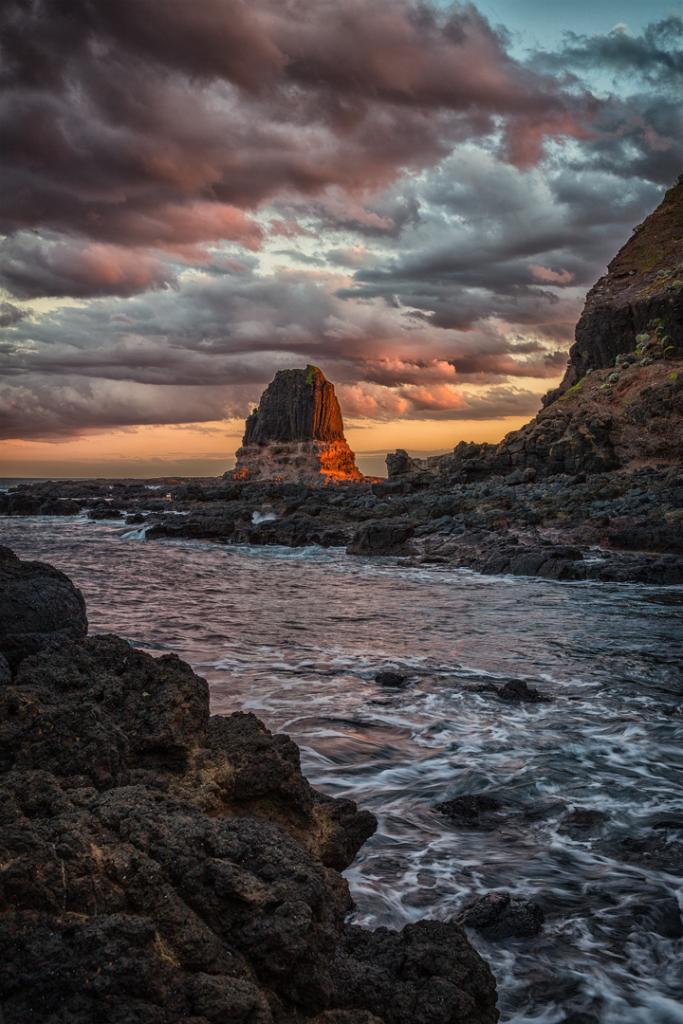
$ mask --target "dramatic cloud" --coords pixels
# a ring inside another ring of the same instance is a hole
[[[681,101],[683,86],[683,18],[673,15],[649,24],[638,37],[621,26],[604,35],[583,35],[566,32],[564,46],[556,53],[543,52],[535,55],[531,65],[541,73],[597,76],[603,87],[606,81],[613,91],[596,112],[592,136],[586,143],[578,164],[608,171],[622,177],[638,177],[666,185],[675,180],[683,165],[683,112]]]
[[[545,138],[585,135],[595,104],[591,97],[563,90],[552,77],[528,69],[508,57],[502,40],[471,5],[456,6],[447,14],[402,0],[267,0],[248,5],[234,0],[123,0],[7,1],[0,17],[3,98],[0,113],[4,149],[0,227],[7,232],[28,227],[77,232],[102,241],[166,244],[201,238],[234,237],[229,205],[252,206],[279,193],[321,194],[331,186],[363,191],[385,185],[404,169],[424,167],[445,155],[457,139],[488,134],[500,123],[510,158],[525,166],[539,159]],[[193,206],[215,202],[215,213]]]
[[[419,226],[403,235],[404,244],[397,253],[358,268],[352,285],[339,290],[345,298],[383,298],[388,304],[399,305],[439,327],[469,330],[484,318],[496,317],[519,327],[531,328],[559,342],[570,338],[585,294],[631,229],[658,200],[659,190],[638,180],[627,187],[612,174],[587,172],[573,173],[550,169],[523,172],[496,159],[493,155],[471,145],[459,147],[433,171],[423,175],[418,187],[422,205]]]
[[[624,26],[618,26],[606,35],[583,35],[572,32],[566,32],[564,46],[555,54],[538,54],[536,65],[550,71],[560,71],[570,68],[586,70],[599,69],[602,74],[611,74],[617,76],[639,77],[651,87],[680,89],[683,84],[683,18],[673,15],[647,25],[641,36],[635,36]]]
[[[59,239],[20,233],[0,243],[0,284],[18,298],[28,298],[43,296],[66,296],[127,295],[167,286],[175,281],[175,273],[171,267],[146,255],[125,248],[99,243],[80,243],[70,239]]]
[[[0,327],[3,328],[14,326],[22,320],[26,318],[28,312],[8,302],[2,301],[0,304]]]
[[[137,384],[63,377],[56,383],[29,376],[12,388],[0,389],[0,437],[60,441],[86,430],[102,430],[144,424],[162,424],[176,421],[189,422],[222,418],[231,414],[224,389],[183,387],[164,389]]]
[[[413,419],[480,420],[500,419],[510,416],[531,416],[538,410],[539,402],[537,394],[529,390],[501,386],[489,387],[477,393],[460,389],[454,385],[418,386],[403,387],[388,395],[380,388],[366,384],[349,386],[341,385],[340,397],[347,412],[352,416],[377,419],[409,418]]]
[[[682,69],[683,21],[673,16],[655,22],[637,36],[620,29],[604,35],[567,34],[560,49],[514,59],[504,29],[494,29],[472,4],[440,5],[407,0],[6,0],[0,11],[0,291],[1,436],[62,439],[85,431],[159,423],[188,423],[242,416],[276,369],[316,361],[338,383],[347,416],[372,419],[493,420],[534,413],[542,391],[560,377],[585,292],[683,165]]]

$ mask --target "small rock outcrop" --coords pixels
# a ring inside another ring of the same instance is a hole
[[[242,446],[237,453],[237,463],[232,477],[239,480],[272,480],[313,484],[359,480],[363,478],[355,463],[355,458],[344,437],[342,415],[334,388],[319,368],[309,365],[304,369],[280,370],[262,396],[259,405],[247,418]]]
[[[464,925],[477,931],[485,938],[492,941],[499,941],[510,938],[531,937],[537,935],[543,927],[544,916],[541,908],[535,901],[512,896],[509,892],[492,892],[476,898],[464,908],[460,920]]]
[[[375,828],[375,819],[350,801],[316,793],[301,773],[298,748],[285,735],[273,735],[251,713],[210,717],[207,683],[173,654],[154,659],[114,635],[69,640],[85,628],[81,601],[61,573],[36,563],[27,563],[2,555],[13,567],[1,585],[12,587],[15,579],[32,578],[38,595],[45,579],[62,589],[54,592],[63,607],[58,621],[42,599],[32,608],[19,591],[12,636],[41,636],[45,641],[0,666],[0,1015],[4,1024],[367,1024],[494,1024],[498,1017],[493,976],[457,923],[419,922],[399,931],[369,931],[344,924],[352,903],[342,871]]]

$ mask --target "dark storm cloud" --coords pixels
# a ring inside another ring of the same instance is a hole
[[[231,0],[98,0],[8,0],[0,16],[3,90],[0,116],[3,144],[0,230],[8,232],[31,227],[83,234],[93,239],[120,244],[172,246],[225,237],[258,244],[258,231],[240,211],[281,193],[316,195],[333,186],[355,190],[384,185],[404,169],[424,167],[447,153],[454,140],[490,133],[497,118],[503,118],[505,143],[521,164],[537,161],[546,137],[581,134],[594,106],[591,98],[564,92],[553,79],[523,67],[508,56],[502,41],[471,5],[456,7],[447,16],[403,0],[353,0],[340,6],[335,0],[264,0],[248,5]]]
[[[565,34],[563,46],[555,53],[540,52],[534,56],[531,65],[539,71],[554,74],[599,74],[600,78],[609,82],[614,92],[597,110],[592,132],[583,145],[583,157],[577,165],[606,170],[623,177],[640,177],[666,186],[676,179],[683,165],[683,113],[681,109],[681,96],[683,88],[683,18],[673,15],[646,26],[641,35],[634,35],[621,26],[604,35]]]
[[[487,317],[497,317],[559,341],[570,338],[587,289],[604,271],[605,265],[633,228],[658,201],[662,192],[654,185],[637,180],[626,183],[609,172],[554,170],[525,174],[472,147],[462,147],[425,177],[420,186],[422,209],[420,226],[399,254],[359,266],[352,285],[339,290],[340,296],[350,299],[382,298],[388,305],[401,305],[408,315],[424,318],[435,326],[468,330]]]
[[[3,301],[0,304],[0,328],[4,328],[11,327],[17,324],[28,315],[27,311],[20,308],[9,302]]]
[[[401,397],[398,408],[425,418],[444,418],[447,407],[457,412],[461,403],[458,388],[468,380],[484,388],[501,382],[501,376],[546,378],[553,353],[538,342],[517,343],[491,326],[462,334],[406,321],[401,311],[376,302],[346,303],[308,277],[289,273],[279,276],[231,275],[184,282],[179,292],[160,291],[129,299],[101,299],[80,307],[65,308],[17,325],[0,348],[5,382],[0,394],[5,436],[39,436],[104,426],[120,414],[122,424],[215,419],[224,414],[242,416],[277,368],[322,362],[334,381],[352,388],[360,380],[375,389],[365,414],[385,417],[397,409],[395,391]],[[435,405],[426,398],[445,384],[448,388]],[[208,395],[205,406],[197,399],[203,388]]]
[[[303,273],[270,276],[246,275],[186,282],[179,294],[162,292],[123,301],[98,301],[83,307],[63,308],[30,323],[16,326],[11,342],[6,343],[3,360],[6,377],[38,372],[87,376],[173,385],[245,382],[264,382],[272,370],[272,360],[264,365],[263,352],[280,362],[313,359],[348,367],[344,377],[364,376],[387,383],[410,383],[421,379],[433,360],[466,359],[475,373],[477,352],[486,357],[496,353],[515,353],[514,343],[493,328],[463,335],[434,329],[430,324],[406,322],[400,310],[373,303],[346,304]],[[527,359],[527,353],[519,355],[520,363]]]
[[[586,289],[683,165],[678,20],[670,19],[636,37],[570,37],[560,52],[524,64],[509,57],[504,34],[494,31],[472,5],[456,4],[448,11],[404,0],[49,0],[6,0],[0,11],[0,131],[3,141],[0,192],[0,288],[22,300],[46,296],[89,300],[29,317],[8,302],[0,306],[3,437],[67,437],[82,430],[241,416],[277,368],[314,361],[337,382],[349,416],[488,419],[535,412],[539,397],[513,382],[558,377]],[[626,78],[635,96],[594,98],[579,76],[603,69]]]
[[[86,243],[68,238],[44,237],[29,233],[20,233],[0,242],[0,285],[19,298],[51,296],[91,297],[101,295],[127,296],[143,291],[165,287],[175,283],[176,275],[172,266],[148,255],[122,247],[98,243]]]
[[[29,376],[14,385],[0,387],[0,438],[22,438],[32,440],[63,440],[77,435],[85,430],[103,430],[144,424],[148,425],[218,419],[232,414],[229,397],[223,388],[191,387],[162,388],[103,380],[63,377],[48,382],[43,378],[34,378]]]
[[[602,35],[583,35],[568,31],[564,37],[564,45],[555,53],[540,53],[535,60],[536,66],[547,71],[562,71],[568,68],[586,70],[599,69],[602,74],[626,75],[630,77],[637,75],[650,86],[679,88],[683,82],[683,19],[675,14],[645,26],[641,35],[635,36],[622,26]]]

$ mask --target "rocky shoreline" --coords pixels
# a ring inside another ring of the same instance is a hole
[[[470,482],[434,479],[426,488],[408,478],[321,488],[294,483],[204,480],[156,482],[134,481],[71,481],[24,484],[0,495],[0,515],[86,515],[95,520],[116,520],[129,527],[143,528],[145,539],[190,539],[226,544],[344,547],[351,555],[400,556],[412,565],[441,564],[466,567],[484,573],[535,576],[552,579],[611,581],[669,585],[683,582],[683,478],[677,467],[667,466],[580,476],[559,475],[525,482],[512,474]]]
[[[387,455],[388,480],[362,479],[344,437],[342,415],[333,386],[317,366],[279,371],[248,418],[236,468],[219,479],[139,481],[51,481],[17,486],[0,495],[0,515],[87,515],[93,519],[117,519],[144,528],[144,537],[203,540],[226,544],[344,547],[350,555],[403,557],[410,564],[441,563],[493,574],[510,574],[573,581],[589,580],[671,585],[683,583],[683,175],[609,265],[608,273],[589,292],[562,384],[545,396],[543,409],[527,425],[495,444],[459,443],[450,454],[417,460],[401,450]]]
[[[152,658],[116,636],[88,637],[83,599],[64,574],[42,563],[20,561],[9,549],[0,547],[0,729],[2,754],[0,856],[0,1005],[4,1024],[39,1022],[79,1024],[205,1024],[229,1021],[244,1024],[484,1024],[498,1020],[494,978],[458,923],[419,922],[398,932],[381,929],[372,932],[343,923],[352,903],[342,872],[375,829],[374,817],[348,800],[333,799],[314,791],[301,774],[298,749],[285,735],[272,735],[254,715],[210,716],[207,683],[174,655]],[[473,921],[490,927],[491,907],[473,908]]]

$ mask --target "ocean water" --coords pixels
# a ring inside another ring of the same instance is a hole
[[[151,653],[175,651],[210,681],[213,712],[254,711],[273,729],[288,732],[301,748],[304,771],[313,784],[333,795],[349,796],[378,815],[379,827],[348,872],[358,923],[394,927],[425,917],[449,919],[475,894],[503,890],[541,902],[547,921],[539,937],[494,943],[470,936],[497,976],[502,1021],[512,1024],[681,1024],[683,1020],[683,943],[656,922],[659,909],[683,904],[683,877],[622,861],[618,840],[639,834],[665,816],[683,823],[683,717],[670,713],[683,693],[683,589],[488,577],[443,567],[408,568],[391,559],[357,560],[335,550],[225,547],[191,542],[146,542],[143,531],[81,518],[0,519],[0,541],[25,556],[50,561],[68,573],[86,595],[92,632],[115,631]],[[433,808],[437,802],[459,794],[484,791],[497,794],[507,808],[499,826],[487,832],[458,828]],[[553,698],[547,705],[507,705],[475,690],[478,685],[521,678]],[[580,807],[602,811],[606,822],[595,834],[566,833],[562,819]],[[411,675],[410,686],[384,691],[373,679],[387,665]]]

